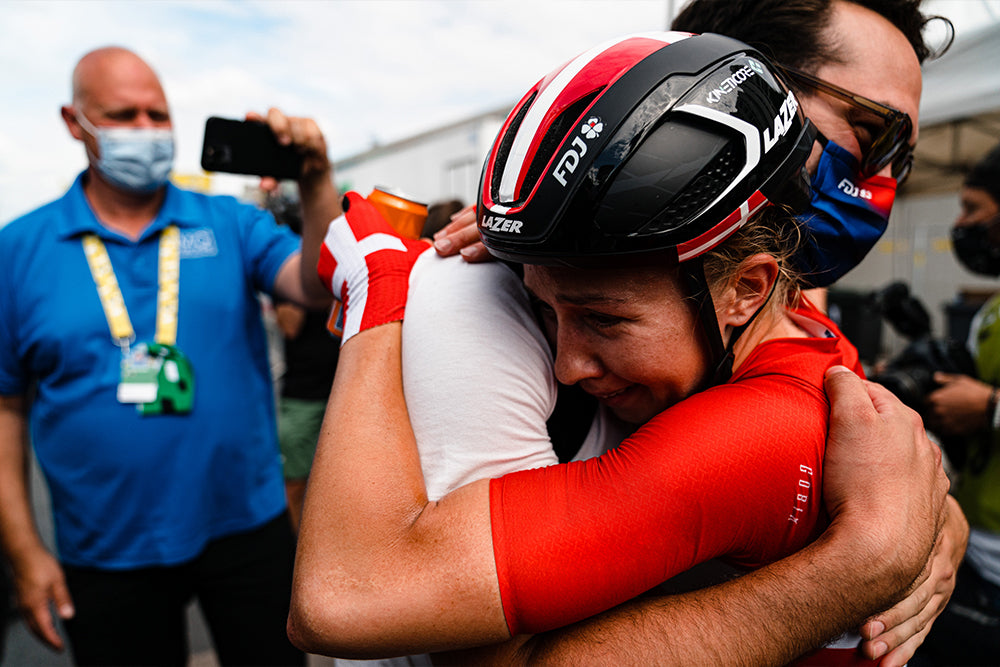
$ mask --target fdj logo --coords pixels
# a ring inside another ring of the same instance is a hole
[[[569,148],[561,156],[553,171],[553,177],[564,187],[567,183],[566,178],[568,174],[573,174],[581,159],[587,152],[587,144],[584,140],[592,140],[598,137],[603,130],[603,124],[599,117],[591,117],[580,128],[580,136],[575,136]]]
[[[873,196],[871,191],[857,186],[857,185],[845,177],[838,185],[838,188],[844,192],[849,196],[867,200],[871,200]]]

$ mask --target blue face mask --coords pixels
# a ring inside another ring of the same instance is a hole
[[[859,162],[850,152],[831,141],[826,140],[817,171],[812,181],[812,196],[808,209],[796,217],[808,233],[794,259],[795,264],[810,287],[827,287],[860,263],[885,231],[896,191],[896,179],[876,175],[862,181],[859,176]]]
[[[95,166],[101,175],[111,184],[123,190],[134,193],[150,193],[163,186],[166,182],[172,167],[174,148],[172,131],[167,129],[118,127],[94,127],[81,113],[77,113],[77,119],[81,126],[97,140],[100,156]]]

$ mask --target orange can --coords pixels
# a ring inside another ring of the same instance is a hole
[[[409,198],[382,186],[376,186],[368,196],[367,199],[400,235],[412,239],[419,239],[428,211],[427,205]]]

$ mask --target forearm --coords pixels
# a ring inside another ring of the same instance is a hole
[[[362,332],[344,345],[311,473],[297,552],[289,630],[294,643],[310,651],[345,656],[384,656],[498,641],[506,638],[492,563],[485,482],[460,489],[440,503],[427,503],[419,461],[402,394],[400,363],[400,324],[396,322]],[[461,509],[469,503],[485,510],[473,515]]]
[[[301,179],[299,185],[303,216],[302,241],[301,276],[303,291],[308,300],[307,306],[318,307],[329,304],[330,296],[328,289],[323,286],[317,274],[320,248],[328,225],[331,221],[342,214],[340,195],[332,179],[332,171],[326,170]]]
[[[805,549],[778,562],[718,586],[675,596],[638,599],[573,626],[534,637],[513,653],[517,664],[573,664],[756,665],[783,665],[845,631],[858,626],[865,617],[894,603],[905,592],[905,575],[874,567],[846,530],[829,532]]]
[[[29,456],[24,411],[24,399],[19,396],[1,396],[0,401],[0,541],[16,570],[21,563],[29,560],[44,547],[35,525],[31,508],[28,475]]]

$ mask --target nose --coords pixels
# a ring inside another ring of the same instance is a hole
[[[559,326],[556,338],[555,374],[560,383],[571,385],[586,379],[601,377],[604,372],[600,359],[582,334],[571,327]]]

